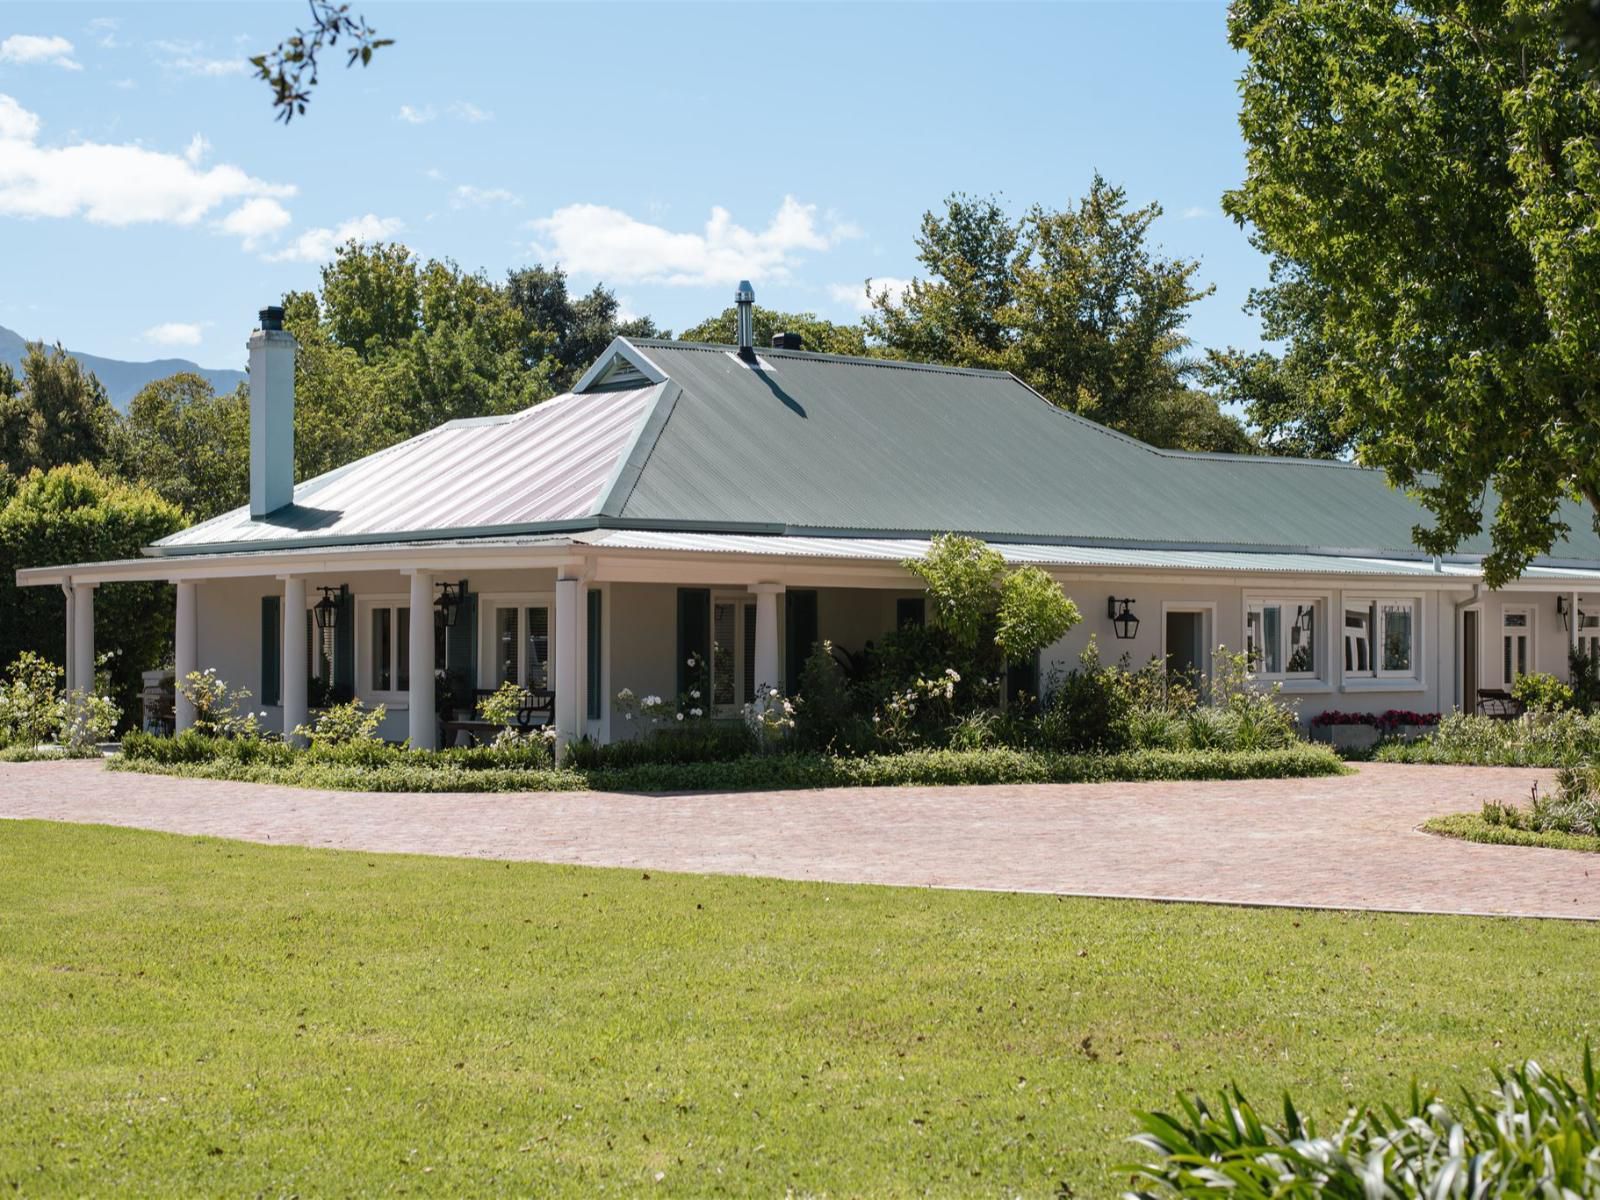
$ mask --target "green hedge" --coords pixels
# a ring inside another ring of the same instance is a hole
[[[731,761],[558,769],[531,752],[523,765],[508,762],[503,752],[484,749],[422,752],[368,742],[348,747],[295,750],[280,744],[225,742],[186,734],[177,739],[129,738],[111,769],[344,790],[442,792],[590,790],[638,792],[775,790],[832,787],[919,786],[1305,777],[1340,773],[1347,770],[1327,748],[1305,745],[1270,751],[1141,751],[1110,755],[1056,755],[1009,750],[956,751],[944,750],[855,758],[792,754],[742,757]]]
[[[1523,829],[1489,822],[1478,814],[1462,813],[1432,818],[1424,822],[1421,828],[1428,832],[1478,843],[1575,850],[1600,853],[1600,837],[1546,830]]]

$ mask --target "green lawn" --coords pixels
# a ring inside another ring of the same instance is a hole
[[[1356,1096],[1400,1096],[1413,1072],[1428,1084],[1483,1083],[1484,1067],[1531,1055],[1570,1070],[1600,1026],[1600,930],[1576,923],[1327,914],[822,885],[288,849],[99,828],[0,822],[0,1192],[164,1194],[546,1193],[1051,1195],[1064,1179],[1079,1197],[1115,1194],[1130,1108],[1168,1103],[1178,1089],[1237,1081],[1269,1107],[1281,1087],[1325,1117]]]

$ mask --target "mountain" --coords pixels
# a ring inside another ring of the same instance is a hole
[[[106,390],[114,406],[124,412],[133,397],[146,383],[181,372],[193,372],[208,380],[219,393],[230,391],[247,377],[239,370],[203,368],[188,360],[174,358],[140,362],[124,361],[68,350],[69,354],[97,377]],[[0,325],[0,361],[9,364],[20,377],[26,338]]]

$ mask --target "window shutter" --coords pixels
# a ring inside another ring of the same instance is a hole
[[[785,595],[786,658],[785,662],[786,690],[793,696],[798,690],[800,676],[808,659],[819,639],[817,596],[816,590],[788,590]]]
[[[601,692],[603,676],[602,665],[602,594],[596,587],[587,591],[586,670],[586,714],[589,719],[598,720],[602,715],[602,697]]]
[[[703,664],[709,661],[710,649],[710,589],[692,588],[679,588],[677,595],[677,664],[676,671],[677,687],[679,695],[704,682],[698,677],[691,681],[688,663],[689,657],[698,655]]]
[[[1019,692],[1024,693],[1031,698],[1028,703],[1027,711],[1036,711],[1038,707],[1039,675],[1039,656],[1036,652],[1028,662],[1007,665],[1005,676],[1005,694],[1003,698],[1006,705],[1015,704]]]
[[[282,633],[281,606],[282,598],[277,595],[262,596],[261,613],[261,685],[260,702],[267,707],[281,705]]]
[[[355,612],[353,598],[346,585],[341,585],[336,601],[338,606],[334,634],[334,701],[347,702],[355,697]]]
[[[754,603],[747,603],[744,607],[742,692],[743,702],[750,702],[754,700],[757,683],[755,675],[757,607]],[[759,681],[769,686],[773,686],[771,681]]]

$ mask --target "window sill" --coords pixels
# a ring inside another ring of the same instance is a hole
[[[1281,691],[1285,694],[1306,694],[1331,693],[1334,688],[1327,681],[1318,679],[1283,679],[1263,679],[1254,681],[1269,687],[1275,684],[1281,684]]]
[[[408,711],[409,707],[408,697],[403,693],[398,698],[381,695],[374,696],[358,694],[356,698],[362,705],[369,709],[374,708],[379,705],[383,705],[387,712]]]
[[[1413,677],[1407,678],[1371,678],[1347,679],[1340,685],[1340,691],[1347,693],[1423,692],[1427,690],[1427,684]]]

